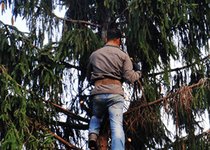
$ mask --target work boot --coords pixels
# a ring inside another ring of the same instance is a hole
[[[96,148],[97,135],[95,133],[91,133],[89,136],[89,147],[91,150],[95,150]]]

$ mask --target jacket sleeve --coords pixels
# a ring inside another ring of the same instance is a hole
[[[124,63],[123,66],[123,77],[125,81],[126,82],[130,82],[132,83],[138,80],[142,77],[142,75],[141,71],[134,71],[133,69],[133,65],[128,55],[126,55],[126,56],[123,63]]]

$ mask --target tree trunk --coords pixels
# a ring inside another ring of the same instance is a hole
[[[104,21],[102,24],[102,40],[105,44],[106,41],[105,40],[107,35],[107,31],[109,27],[109,25],[111,20],[110,15],[111,14],[109,9],[105,7],[104,8],[104,12],[105,16]]]
[[[105,114],[103,118],[103,121],[102,121],[100,129],[99,138],[97,145],[97,150],[107,150],[108,146],[108,141],[110,133],[110,122],[108,112],[106,113]]]
[[[97,143],[97,150],[107,150],[108,146],[108,142],[109,134],[108,130],[110,130],[109,125],[109,123],[108,114],[105,114],[105,116],[103,120],[102,127],[101,125],[99,139]],[[109,27],[109,24],[111,20],[110,15],[110,10],[108,8],[104,7],[104,14],[105,16],[104,21],[102,25],[102,40],[105,44],[105,40],[107,35],[107,31]]]
[[[107,150],[108,146],[108,136],[109,138],[108,133],[105,133],[101,135],[100,134],[99,139],[97,145],[97,150]]]

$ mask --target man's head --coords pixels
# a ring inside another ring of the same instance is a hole
[[[122,38],[122,35],[119,29],[109,29],[107,32],[107,39],[108,41],[113,40],[115,40],[119,38]]]
[[[117,42],[115,43],[119,46],[120,45],[120,41],[122,37],[122,35],[119,29],[109,29],[107,32],[107,40],[108,44],[110,42],[114,43],[112,42]]]

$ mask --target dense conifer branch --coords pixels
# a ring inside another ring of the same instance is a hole
[[[189,138],[187,137],[182,137],[184,138],[180,138],[178,141],[179,144],[182,145],[183,145],[183,149],[184,149],[186,145],[182,142],[188,142]],[[209,133],[210,135],[210,130],[208,130],[200,134],[195,136],[196,138],[200,138],[204,136],[210,136]],[[171,147],[175,146],[177,143],[176,141],[172,143],[169,145],[165,147],[167,148],[163,148],[157,150],[167,150]]]
[[[89,121],[89,119],[84,118],[75,114],[76,113],[73,113],[70,111],[60,106],[49,101],[42,98],[43,101],[51,104],[56,107],[56,109],[60,111],[61,112],[62,112],[71,117],[78,120],[83,121],[88,123]],[[20,87],[23,88],[23,86],[19,84],[16,84]],[[27,91],[29,90],[25,89],[23,90],[27,90]],[[33,94],[33,92],[30,93]]]
[[[173,97],[174,96],[175,96],[180,93],[187,88],[190,89],[198,86],[207,82],[207,79],[201,79],[198,83],[188,86],[186,86],[176,91],[176,92],[169,95],[165,97],[159,99],[152,102],[147,103],[143,103],[143,104],[137,107],[133,108],[127,112],[124,113],[124,115],[127,115],[138,109],[144,108],[150,106],[154,105],[155,104],[159,103],[163,101]]]
[[[196,114],[201,113],[209,106],[209,83],[204,86],[197,85],[199,80],[203,77],[206,72],[206,64],[209,57],[201,58],[202,46],[208,46],[210,21],[209,14],[210,11],[209,4],[206,0],[179,1],[149,0],[140,1],[138,0],[126,1],[117,0],[91,1],[78,0],[69,2],[71,5],[64,10],[66,16],[63,18],[53,12],[57,6],[54,1],[30,1],[26,0],[12,1],[4,0],[6,6],[11,6],[13,17],[24,16],[30,29],[31,34],[26,35],[18,30],[15,26],[5,25],[0,21],[1,30],[0,31],[0,95],[1,115],[0,130],[1,134],[0,138],[2,150],[22,148],[23,142],[27,149],[39,149],[40,147],[51,146],[53,142],[51,134],[56,137],[55,132],[58,135],[56,144],[64,146],[66,148],[75,147],[69,143],[70,140],[86,150],[88,144],[85,135],[81,133],[88,128],[91,106],[89,102],[90,98],[84,97],[85,76],[85,66],[91,53],[103,45],[103,39],[109,26],[121,28],[126,36],[126,43],[128,54],[140,62],[145,72],[153,72],[155,67],[162,68],[163,71],[147,75],[141,84],[145,87],[137,86],[138,90],[145,93],[134,93],[137,94],[143,94],[140,100],[131,101],[128,110],[124,115],[126,134],[126,138],[130,137],[131,141],[126,143],[126,149],[150,149],[160,145],[165,147],[170,146],[171,149],[182,149],[181,145],[178,137],[176,143],[172,143],[168,136],[168,131],[165,127],[162,121],[160,109],[163,106],[166,112],[173,117],[173,123],[177,128],[177,132],[185,129],[188,139],[182,139],[187,148],[192,149],[202,149],[202,145],[209,146],[209,142],[203,143],[204,136],[209,136],[209,131],[197,137],[194,133],[196,127],[199,122],[195,120]],[[62,98],[60,91],[63,87],[60,79],[64,67],[77,69],[73,74],[66,76],[66,80],[70,81],[70,85],[63,90],[71,90],[64,93],[76,98],[70,98],[69,110],[61,108],[54,98]],[[185,66],[171,69],[169,65],[170,59],[176,60],[180,51],[173,42],[174,34],[179,36],[179,47],[183,54],[180,59]],[[56,47],[52,41],[54,34],[54,29],[58,29],[55,36],[62,33],[58,30],[59,21],[64,21],[67,26],[65,32],[61,39],[56,38]],[[52,127],[51,133],[43,132],[28,123],[30,119],[44,127],[43,131],[48,127]],[[176,91],[163,97],[158,88],[163,82],[168,85],[166,91]],[[61,112],[68,117],[67,122],[57,122],[53,120],[57,115],[57,112]],[[109,127],[106,123],[102,130],[107,135],[103,137],[109,137]],[[65,60],[72,60],[73,59],[78,62],[78,66],[63,62]],[[49,43],[44,47],[43,42],[47,33],[49,36]],[[170,81],[167,73],[172,71],[177,71]],[[184,76],[179,71],[186,68],[188,70]],[[50,97],[50,100],[42,99],[46,95]],[[84,119],[80,116],[81,112],[86,115]],[[154,76],[163,75],[160,80]],[[83,105],[77,101],[88,103],[88,105]],[[188,83],[193,86],[181,86]],[[127,90],[133,90],[133,84]],[[50,140],[48,143],[44,143],[45,139]],[[79,145],[84,142],[86,145]],[[106,143],[108,138],[104,138]],[[196,142],[196,146],[191,144]],[[25,89],[29,87],[30,91]],[[39,136],[36,131],[40,132]]]

